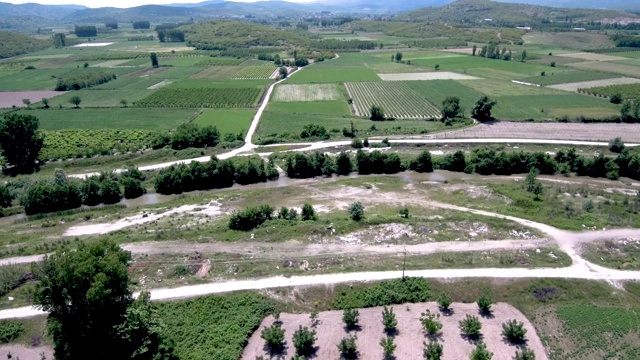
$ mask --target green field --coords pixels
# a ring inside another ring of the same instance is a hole
[[[456,96],[460,98],[460,102],[464,112],[465,112],[468,117],[472,108],[475,103],[483,94],[467,86],[463,85],[463,83],[453,80],[433,80],[429,81],[407,81],[408,86],[419,94],[427,99],[436,106],[440,107],[446,98],[452,96]],[[465,84],[472,81],[464,82]]]
[[[197,114],[197,110],[193,109],[133,108],[101,109],[74,109],[66,108],[61,110],[55,109],[43,109],[21,110],[20,113],[36,116],[40,121],[40,128],[46,130],[83,129],[171,129],[192,118]]]
[[[269,79],[276,70],[276,66],[267,66],[264,65],[260,66],[245,66],[241,67],[237,73],[233,75],[232,79]]]
[[[280,84],[275,89],[272,97],[272,101],[277,102],[288,102],[311,101],[316,101],[339,100],[344,97],[343,93],[345,88],[340,85],[334,84],[310,84],[294,85]]]
[[[235,107],[244,108],[256,107],[262,91],[255,88],[161,88],[148,96],[136,102],[136,107],[149,107],[153,108],[160,107],[195,108],[231,108]]]
[[[435,106],[410,88],[408,82],[396,81],[390,82],[367,82],[349,83],[345,84],[353,99],[353,105],[357,110],[357,115],[367,117],[371,116],[371,110],[372,106],[382,106],[385,117],[392,117],[400,119],[431,118],[440,118],[440,113],[439,108]]]
[[[494,108],[492,112],[493,116],[502,120],[525,120],[529,119],[540,120],[556,120],[564,115],[572,119],[582,115],[589,118],[601,118],[618,115],[619,111],[617,107],[604,99],[574,94],[569,94],[565,93],[560,95],[540,95],[518,96],[503,96],[495,98],[498,103]]]
[[[78,91],[68,92],[64,94],[50,99],[50,106],[55,108],[60,106],[67,107],[74,107],[69,101],[73,96],[78,96],[82,99],[81,107],[119,107],[122,99],[126,100],[129,106],[146,96],[150,95],[154,91],[150,90],[129,89],[111,90],[101,90],[86,89]]]
[[[287,83],[298,83],[302,84],[307,83],[338,83],[347,82],[370,81],[379,81],[380,79],[372,69],[362,67],[358,67],[343,69],[332,67],[325,67],[321,64],[308,67],[290,77]]]
[[[547,72],[545,76],[525,77],[527,78],[517,79],[520,81],[528,82],[545,86],[567,83],[582,82],[606,79],[617,77],[616,75],[592,71],[578,71]]]
[[[235,74],[239,72],[242,67],[238,66],[211,66],[192,76],[193,79],[231,79]]]
[[[629,98],[636,99],[640,98],[640,84],[625,84],[621,85],[615,85],[583,89],[586,93],[609,97],[615,94],[619,94],[624,98]]]
[[[306,114],[332,115],[347,116],[353,115],[348,104],[345,100],[335,100],[333,101],[311,101],[289,102],[274,102],[269,104],[267,108],[269,111],[280,112],[288,112],[294,114],[298,114],[303,117]]]
[[[473,76],[499,78],[505,80],[515,79],[514,76],[531,75],[539,74],[542,71],[548,71],[550,67],[519,62],[520,61],[508,61],[489,59],[477,56],[454,56],[456,57],[438,58],[429,58],[412,60],[412,64],[421,65],[433,69],[436,65],[440,65],[440,70],[444,71],[465,72]],[[491,74],[496,76],[487,76],[487,69],[495,70]]]
[[[229,133],[236,134],[242,133],[244,135],[248,129],[256,112],[255,110],[243,109],[209,109],[204,111],[201,115],[197,117],[193,122],[199,125],[206,126],[212,125],[216,127],[222,135]]]

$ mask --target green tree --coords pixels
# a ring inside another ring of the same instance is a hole
[[[513,344],[519,344],[524,342],[527,331],[524,327],[524,323],[518,321],[514,319],[502,324],[502,336],[506,339]]]
[[[442,328],[442,324],[439,320],[439,314],[432,313],[428,310],[427,310],[421,314],[420,321],[425,332],[430,336],[435,336],[439,333]]]
[[[541,195],[543,191],[543,186],[541,182],[536,180],[539,174],[539,170],[536,168],[532,168],[527,175],[525,180],[526,186],[527,191],[537,196]]]
[[[355,221],[359,221],[363,219],[364,217],[364,208],[361,202],[357,201],[350,205],[349,210],[350,218]]]
[[[288,71],[287,68],[283,66],[284,67],[280,67],[279,70],[280,78],[282,79],[286,79],[288,75]]]
[[[79,104],[80,105],[82,100],[81,99],[79,96],[73,96],[69,99],[69,103],[70,103],[76,107],[74,108],[79,108]]]
[[[119,103],[120,103],[121,107],[126,108],[128,107],[128,101],[125,99],[121,99]]]
[[[122,199],[122,195],[119,183],[110,178],[106,178],[101,182],[100,195],[102,201],[106,204],[113,204],[117,203]]]
[[[59,48],[65,47],[66,45],[66,35],[62,33],[57,33],[53,35],[53,43],[54,47]]]
[[[285,331],[281,327],[281,323],[276,321],[269,327],[264,328],[261,334],[261,338],[265,340],[265,343],[271,354],[277,354],[281,353],[284,347],[285,339]]]
[[[383,337],[380,341],[380,345],[383,349],[383,353],[384,359],[394,359],[394,354],[397,347],[397,346],[394,342],[394,338],[389,336],[385,337]]]
[[[41,103],[42,101],[43,107],[43,108],[48,109],[50,107],[49,104],[49,100],[46,98],[42,98]]]
[[[293,340],[294,346],[296,350],[296,354],[302,356],[307,356],[311,355],[314,351],[314,345],[317,338],[315,330],[310,330],[306,327],[302,327],[300,324],[298,331],[297,329],[293,336]]]
[[[24,99],[22,99],[22,103],[28,108],[30,108],[31,102],[31,100],[26,98]]]
[[[0,142],[1,152],[8,164],[15,166],[20,170],[32,170],[35,163],[39,156],[39,153],[44,143],[44,138],[39,131],[38,133],[39,121],[35,116],[12,113],[4,116],[4,120],[0,122]]]
[[[472,56],[476,56],[477,50],[477,46],[475,43],[472,48]]]
[[[497,103],[497,102],[491,99],[487,96],[482,96],[475,104],[472,110],[472,116],[478,120],[488,120],[492,119],[491,112],[493,108]]]
[[[521,53],[520,61],[523,62],[525,62],[527,58],[527,51],[525,50],[524,49]]]
[[[342,319],[346,326],[347,330],[352,330],[357,328],[358,327],[359,315],[359,311],[356,309],[344,309]]]
[[[480,297],[477,301],[477,304],[479,309],[482,313],[487,314],[491,312],[492,300],[489,294],[485,291]]]
[[[337,346],[340,352],[343,359],[358,359],[358,353],[356,341],[356,336],[345,336],[340,342]]]
[[[489,352],[487,348],[485,343],[483,341],[479,341],[476,345],[470,356],[470,360],[488,360],[492,359],[493,355],[493,353]]]
[[[514,360],[535,360],[535,353],[530,349],[526,347],[516,351],[514,358]]]
[[[150,57],[151,63],[153,68],[155,68],[159,67],[158,57],[156,53],[154,52],[153,51],[150,55]]]
[[[623,153],[621,152],[625,149],[625,145],[624,143],[620,137],[616,137],[609,142],[609,149],[611,152],[618,153]]]
[[[345,152],[343,151],[338,155],[336,163],[337,163],[337,173],[340,175],[348,175],[352,172],[353,168],[353,167],[350,156]]]
[[[396,62],[398,62],[402,61],[403,55],[401,52],[397,52],[394,57]]]
[[[437,300],[439,307],[442,311],[449,311],[451,306],[452,300],[447,294],[443,292],[439,296]]]
[[[301,217],[302,221],[313,221],[317,220],[317,216],[314,209],[312,205],[308,203],[305,203],[302,208],[301,211]]]
[[[392,308],[388,308],[385,306],[383,307],[382,316],[382,320],[385,332],[388,334],[392,334],[396,332],[397,323],[398,323],[395,315]]]
[[[618,93],[615,93],[610,96],[610,102],[614,104],[618,104],[622,103],[623,99],[623,98],[622,94]]]
[[[433,164],[431,154],[428,150],[424,150],[417,158],[411,161],[410,165],[410,169],[416,172],[420,173],[433,172]]]
[[[0,208],[8,208],[12,206],[13,197],[10,190],[7,186],[0,185]]]
[[[443,102],[442,107],[442,121],[449,119],[454,119],[460,116],[461,114],[460,98],[455,96],[451,96],[446,98]]]
[[[123,177],[120,182],[122,183],[124,190],[124,197],[127,199],[134,199],[139,197],[145,194],[146,190],[143,185],[141,181],[135,178],[127,177]]]
[[[370,120],[379,121],[385,120],[385,118],[384,111],[382,107],[376,105],[372,105],[370,109],[371,117],[370,115]]]
[[[425,360],[441,360],[443,353],[443,348],[442,344],[436,341],[432,340],[428,342],[430,343],[423,342],[424,348],[423,352],[423,356]]]
[[[33,271],[40,279],[34,295],[34,304],[48,313],[48,330],[54,344],[55,357],[62,360],[81,359],[111,359],[131,357],[124,354],[123,338],[119,334],[118,327],[125,322],[127,310],[133,299],[128,286],[128,265],[131,260],[131,254],[121,249],[116,243],[105,240],[101,240],[89,245],[81,242],[75,252],[62,247],[54,255],[46,256],[41,265],[34,265]]]
[[[482,326],[478,318],[478,317],[467,314],[465,318],[459,322],[459,328],[462,333],[466,336],[471,339],[478,339],[481,334],[481,328]]]

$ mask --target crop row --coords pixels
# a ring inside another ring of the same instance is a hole
[[[232,57],[210,57],[196,64],[196,66],[232,66],[239,65],[245,61],[241,57],[240,59]]]
[[[256,106],[262,91],[261,89],[253,87],[254,88],[163,88],[135,103],[136,107],[171,107],[194,108],[250,108]]]
[[[619,94],[622,98],[627,99],[629,98],[640,99],[640,82],[635,84],[612,85],[608,86],[598,87],[583,89],[578,89],[578,92],[594,95],[606,97],[610,97],[615,94]]]
[[[269,79],[273,74],[276,69],[274,66],[247,66],[242,68],[231,78],[236,79]]]
[[[352,98],[357,111],[357,115],[364,116],[371,116],[370,110],[372,106],[379,106],[383,108],[385,116],[401,119],[430,118],[440,118],[440,110],[413,90],[403,82],[357,82],[355,83],[346,83],[347,88]]]
[[[48,131],[44,132],[45,137],[44,144],[40,154],[41,160],[50,160],[74,158],[89,157],[96,155],[108,155],[117,152],[126,152],[139,150],[149,146],[158,133],[158,131],[146,130],[118,130],[104,129],[102,130],[74,130]]]

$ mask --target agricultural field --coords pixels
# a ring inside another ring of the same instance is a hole
[[[356,82],[354,83],[345,83],[350,96],[353,100],[353,105],[356,116],[362,116],[369,117],[371,114],[370,110],[372,106],[382,106],[385,116],[400,119],[431,119],[440,117],[440,113],[439,109],[410,88],[405,82]]]
[[[100,129],[98,130],[69,130],[49,131],[45,132],[45,138],[43,150],[41,152],[41,160],[48,160],[66,159],[80,157],[90,157],[94,154],[109,155],[115,151],[121,153],[135,151],[149,147],[153,140],[158,135],[158,131],[150,130],[126,130]]]
[[[202,66],[236,66],[241,64],[246,60],[237,58],[225,57],[211,57],[200,61],[195,65]]]
[[[617,85],[612,85],[596,87],[581,88],[580,90],[585,93],[607,97],[609,97],[615,94],[620,94],[624,98],[631,98],[636,99],[640,98],[640,80],[634,79],[635,81],[632,83]]]
[[[391,73],[385,74],[377,74],[383,81],[409,81],[432,80],[476,80],[481,78],[472,76],[450,72],[430,72],[426,73],[401,73],[395,74]]]
[[[197,74],[191,76],[191,78],[196,79],[230,79],[241,70],[241,66],[232,66],[222,65],[220,66],[213,66],[206,68],[200,72],[196,73]]]
[[[319,101],[339,100],[344,97],[337,84],[319,84],[297,85],[290,85],[282,84],[277,86],[274,92],[272,100],[279,102]]]
[[[589,81],[573,83],[568,83],[548,86],[551,88],[567,91],[578,92],[584,92],[585,89],[605,87],[611,86],[615,86],[630,85],[640,83],[640,79],[621,77],[623,78],[615,78]]]
[[[204,108],[248,108],[257,106],[262,91],[255,88],[163,88],[156,91],[150,95],[136,102],[135,107],[151,107]]]
[[[468,82],[460,82],[452,80],[432,80],[428,81],[411,81],[406,84],[413,90],[425,98],[433,104],[440,106],[447,97],[454,96],[460,97],[460,102],[464,113],[468,116],[470,116],[470,111],[475,103],[483,94],[465,85]]]
[[[632,77],[636,77],[640,78],[640,66],[636,66],[620,64],[610,62],[594,61],[590,61],[586,62],[582,62],[571,64],[566,65],[575,69],[584,70],[589,70],[619,74]]]
[[[544,76],[537,76],[517,79],[519,81],[537,84],[543,86],[555,85],[601,80],[608,79],[616,77],[616,75],[601,72],[589,71],[554,71],[546,72]]]
[[[10,108],[14,106],[18,107],[22,107],[26,106],[22,100],[24,99],[28,99],[34,104],[40,101],[44,98],[50,99],[57,96],[64,94],[63,92],[49,91],[20,91],[18,92],[0,92],[0,108]]]
[[[245,109],[206,109],[193,122],[202,126],[215,126],[220,132],[223,137],[226,134],[240,134],[244,135],[248,129],[255,114],[255,110]]]
[[[261,66],[244,66],[231,78],[236,79],[266,79],[275,78],[277,75],[275,66],[267,66],[263,65]]]

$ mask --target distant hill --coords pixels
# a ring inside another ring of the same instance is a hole
[[[0,2],[0,17],[24,17],[31,16],[53,20],[60,20],[73,13],[79,10],[86,9],[86,7],[78,5],[44,5],[33,3],[19,4],[17,5],[8,3]]]
[[[52,45],[50,42],[37,39],[17,33],[0,31],[0,59],[16,56],[46,48]]]
[[[540,5],[553,7],[572,8],[601,9],[610,9],[626,11],[640,11],[640,1],[636,0],[609,0],[605,1],[599,0],[497,0],[495,1],[510,3],[523,3],[535,5]]]
[[[537,5],[505,3],[486,0],[459,0],[440,7],[429,7],[416,10],[399,15],[397,19],[408,21],[435,21],[473,24],[482,22],[486,19],[491,19],[495,22],[506,24],[527,24],[532,25],[546,21],[553,21],[570,19],[574,22],[580,22],[599,21],[603,19],[637,17],[636,15],[613,10],[573,9],[549,7]]]

